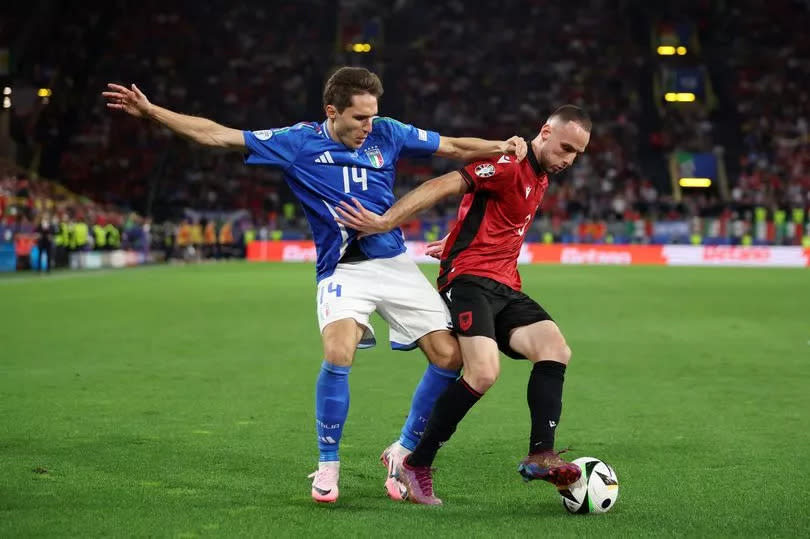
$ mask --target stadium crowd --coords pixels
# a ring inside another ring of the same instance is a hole
[[[147,0],[122,18],[114,11],[129,4],[124,0],[106,6],[66,12],[52,28],[60,47],[32,47],[20,76],[29,86],[53,87],[54,97],[19,108],[13,133],[21,155],[32,158],[40,147],[42,171],[81,196],[60,194],[53,183],[3,175],[0,215],[8,227],[12,218],[19,230],[35,227],[40,213],[120,229],[122,239],[178,244],[183,226],[204,228],[214,221],[217,241],[226,222],[228,242],[240,246],[248,238],[301,238],[307,234],[306,222],[278,171],[243,166],[239,156],[203,151],[163,130],[111,115],[98,95],[107,81],[136,82],[154,103],[236,127],[259,129],[321,118],[320,90],[326,74],[335,65],[358,62],[380,73],[386,89],[380,113],[445,134],[505,138],[515,133],[532,138],[548,113],[561,103],[581,104],[594,117],[591,146],[571,170],[553,180],[529,239],[536,241],[685,241],[683,237],[658,237],[653,230],[654,221],[689,221],[691,233],[705,229],[702,219],[721,229],[750,232],[765,210],[768,221],[800,208],[804,213],[786,218],[805,222],[810,199],[810,146],[808,131],[810,40],[801,27],[810,9],[806,1],[774,0],[768,21],[758,16],[753,0],[736,3],[724,12],[700,2],[679,17],[691,17],[705,59],[712,57],[713,47],[735,50],[729,64],[735,77],[732,92],[718,91],[717,103],[692,109],[648,106],[658,98],[645,91],[658,62],[650,42],[650,30],[660,23],[637,2],[624,1],[618,11],[599,0],[572,6],[531,0],[506,0],[498,11],[468,9],[463,1],[402,0],[385,7],[362,1],[342,3],[300,2],[267,6],[259,2],[234,3],[216,0],[189,11],[174,3]],[[724,141],[726,158],[737,161],[725,200],[717,190],[676,197],[665,169],[666,154],[671,150],[710,151],[718,142],[715,111],[732,109],[738,121],[737,137]],[[411,239],[432,239],[443,234],[454,221],[455,200],[435,207],[404,230]],[[396,190],[398,196],[425,180],[458,165],[438,160],[402,160]],[[372,39],[373,51],[366,55],[346,52],[347,40],[357,37]],[[147,220],[140,213],[166,223],[166,234],[142,234]],[[9,198],[31,193],[26,212],[10,214]],[[374,23],[371,28],[348,23],[361,15]],[[780,242],[796,243],[803,234],[779,237]],[[532,22],[525,25],[506,24],[517,16]]]
[[[810,14],[810,3],[778,0],[770,3],[768,20],[746,15],[757,3],[749,1],[734,6],[729,16],[736,29],[732,45],[739,53],[734,57],[735,83],[733,98],[741,123],[740,177],[731,194],[734,201],[769,207],[807,207],[810,202],[810,35],[805,31]]]

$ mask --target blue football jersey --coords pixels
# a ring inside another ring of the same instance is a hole
[[[251,165],[268,165],[282,168],[285,179],[301,204],[311,228],[317,252],[317,281],[331,275],[350,242],[358,233],[335,222],[335,206],[354,197],[371,211],[381,214],[388,210],[395,201],[393,191],[397,161],[400,156],[429,156],[437,150],[439,143],[439,133],[419,129],[390,118],[375,117],[371,132],[360,149],[354,150],[330,138],[326,120],[322,123],[306,122],[283,128],[255,131],[243,131],[247,151],[245,162]],[[397,229],[384,233],[359,238],[358,246],[368,258],[390,258],[406,251],[401,230]]]

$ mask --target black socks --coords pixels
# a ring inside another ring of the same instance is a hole
[[[562,404],[562,392],[566,365],[555,361],[540,361],[534,364],[529,380],[527,391],[527,399],[531,417],[531,433],[529,449],[529,454],[540,452],[554,448],[555,434],[556,427],[560,419]]]
[[[418,467],[427,467],[431,466],[439,449],[454,433],[458,424],[482,395],[467,384],[462,377],[448,387],[445,391],[437,400],[426,426],[425,431],[419,443],[413,452],[405,459],[408,465]]]

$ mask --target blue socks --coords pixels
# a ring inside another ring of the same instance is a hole
[[[409,450],[413,451],[421,438],[437,398],[458,378],[460,371],[440,368],[430,363],[413,395],[410,412],[405,424],[402,429],[399,441],[401,445]]]
[[[323,360],[316,386],[316,430],[318,438],[319,461],[339,461],[339,445],[343,429],[348,413],[350,399],[348,379],[351,367],[337,366]],[[402,446],[413,451],[420,440],[437,398],[458,378],[459,371],[444,369],[429,364],[413,395],[410,411],[399,440]]]
[[[324,360],[322,364],[316,387],[316,430],[318,438],[319,456],[319,461],[339,461],[338,449],[340,440],[349,409],[349,390],[348,377],[351,367],[333,365]]]

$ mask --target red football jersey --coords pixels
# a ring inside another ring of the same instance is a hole
[[[548,185],[548,176],[543,172],[530,146],[526,159],[518,163],[509,156],[474,162],[464,167],[460,172],[469,185],[469,192],[462,198],[457,222],[450,233],[443,251],[438,282],[438,290],[443,290],[459,275],[472,275],[490,278],[519,291],[521,287],[521,279],[516,267],[526,231],[530,227]]]

